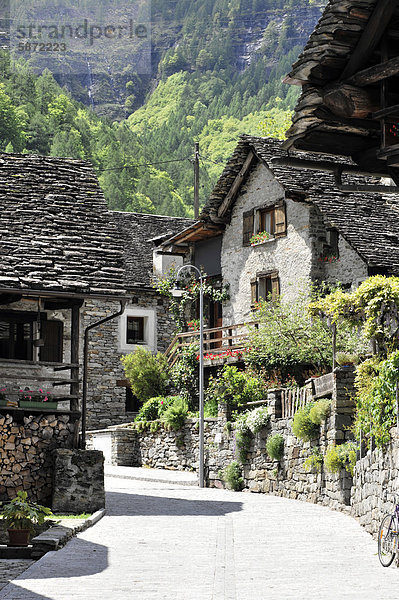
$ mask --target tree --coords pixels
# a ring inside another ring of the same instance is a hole
[[[26,137],[24,132],[25,122],[22,115],[13,104],[10,98],[5,91],[4,85],[0,83],[0,149],[5,150],[6,146],[10,143],[12,144],[14,151],[19,152],[24,148]]]

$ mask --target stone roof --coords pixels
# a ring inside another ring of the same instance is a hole
[[[286,152],[282,147],[282,142],[269,138],[262,138],[242,135],[233,154],[226,166],[201,214],[201,220],[210,221],[219,208],[240,172],[250,151],[254,152],[258,160],[256,164],[262,161],[273,173],[276,179],[283,186],[286,196],[296,201],[312,202],[320,209],[329,225],[337,227],[341,234],[370,267],[379,268],[399,276],[399,194],[382,195],[375,193],[360,193],[339,191],[336,187],[333,174],[323,170],[300,169],[273,164],[272,159],[286,157],[312,161],[325,161],[350,163],[349,159],[344,160],[336,156],[323,155],[306,152]],[[352,174],[345,176],[347,183],[365,183],[365,179]]]
[[[309,151],[324,152],[325,148],[329,148],[330,153],[349,156],[371,172],[383,170],[397,179],[399,174],[395,164],[391,163],[389,169],[385,156],[378,153],[381,143],[381,124],[375,116],[381,109],[397,104],[396,96],[387,91],[382,93],[382,81],[389,81],[392,93],[398,88],[398,78],[393,71],[379,77],[373,77],[369,71],[380,64],[398,56],[398,44],[394,42],[399,37],[399,6],[395,0],[330,0],[312,34],[284,82],[302,86],[302,92],[297,102],[291,126],[287,132],[285,147]],[[389,52],[385,59],[381,41],[386,42]],[[362,109],[358,99],[352,104],[353,98],[361,98],[363,103]]]
[[[114,223],[109,218],[106,203],[98,182],[89,163],[71,159],[0,153],[0,289],[41,290],[85,294],[106,294],[122,293],[122,250]]]
[[[118,229],[120,238],[124,248],[124,284],[127,289],[133,289],[137,287],[151,287],[153,267],[153,249],[163,241],[194,223],[192,219],[158,215],[114,211],[110,212],[112,221]]]
[[[319,21],[286,79],[289,83],[310,83],[320,86],[339,78],[356,46],[367,23],[376,5],[378,0],[330,0],[325,8]]]

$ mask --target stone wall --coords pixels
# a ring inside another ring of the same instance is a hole
[[[384,450],[378,449],[369,452],[357,462],[354,472],[352,492],[352,506],[353,514],[370,534],[377,535],[380,521],[384,515],[392,512],[395,502],[399,500],[398,496],[399,482],[399,434],[394,428],[391,432],[391,442]]]
[[[48,413],[49,414],[37,413],[30,414],[20,409],[11,413],[3,408],[0,412],[0,455],[1,461],[0,484],[0,500],[6,500],[14,497],[19,490],[27,491],[30,499],[49,505],[53,489],[53,483],[52,479],[54,462],[53,451],[57,448],[73,448],[76,415],[72,414]]]
[[[128,347],[121,342],[121,321],[127,317],[123,315],[89,331],[89,359],[88,382],[87,415],[87,428],[92,429],[98,429],[121,423],[127,423],[131,417],[126,411],[126,387],[118,386],[117,382],[126,379],[120,359],[122,355],[134,351],[137,346]],[[143,310],[154,319],[153,326],[156,337],[154,344],[148,346],[150,350],[157,351],[165,351],[174,335],[175,328],[170,316],[167,300],[152,292],[137,291],[130,304],[125,307],[129,310]],[[120,307],[120,302],[91,300],[86,302],[83,310],[82,332],[86,326],[118,311]]]
[[[54,490],[52,502],[52,508],[54,512],[63,513],[92,513],[105,507],[104,472],[104,458],[102,452],[93,450],[80,450],[56,449],[55,454],[54,477]]]

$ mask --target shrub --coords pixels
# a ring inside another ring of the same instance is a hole
[[[236,451],[237,457],[241,463],[245,463],[247,458],[251,443],[251,432],[247,424],[247,413],[242,413],[237,419],[235,423],[235,429]]]
[[[241,371],[237,367],[229,365],[225,365],[215,376],[210,378],[205,394],[205,403],[211,407],[214,412],[219,402],[228,404],[232,409],[236,409],[241,406],[249,402],[264,400],[266,396],[267,390],[263,378],[247,371]]]
[[[269,436],[266,443],[266,449],[267,453],[271,458],[275,460],[279,460],[282,458],[284,450],[284,437],[279,434],[274,434],[276,435]]]
[[[165,394],[169,383],[169,368],[167,360],[165,356],[159,352],[155,355],[143,348],[138,348],[134,353],[126,355],[121,358],[124,368],[126,376],[130,383],[133,394],[143,403],[150,398]]]
[[[338,352],[336,358],[337,364],[341,366],[346,365],[357,365],[359,361],[357,354],[350,353],[344,352]]]
[[[337,446],[330,446],[327,450],[324,461],[326,469],[331,472],[334,473],[340,472],[343,467],[344,469],[353,476],[353,471],[356,464],[357,450],[356,444],[352,442],[347,442]]]
[[[297,411],[294,416],[292,426],[292,430],[295,436],[300,439],[304,441],[309,441],[317,436],[319,431],[319,427],[315,423],[311,421],[309,414],[313,406],[313,403],[309,403],[304,407],[298,410]]]
[[[161,421],[165,424],[166,428],[170,429],[175,431],[179,429],[183,426],[188,415],[188,405],[186,401],[182,398],[176,397],[175,401],[162,413],[161,417]]]
[[[331,400],[326,398],[322,398],[315,402],[311,408],[309,412],[309,417],[312,422],[316,425],[320,425],[324,421],[325,421],[330,411],[331,404]]]
[[[146,401],[140,409],[134,421],[153,421],[159,419],[161,415],[167,408],[173,404],[178,396],[156,396]]]
[[[246,413],[246,424],[250,431],[254,434],[258,433],[260,430],[266,426],[269,420],[269,416],[268,407],[260,407],[252,410]]]
[[[189,345],[181,349],[178,359],[171,369],[171,379],[174,387],[178,394],[182,397],[189,403],[190,408],[194,408],[193,401],[198,394],[198,387],[199,365],[197,357],[199,352],[199,344],[194,342]]]
[[[304,464],[304,469],[309,471],[313,469],[314,469],[319,472],[320,472],[323,464],[323,456],[321,453],[320,449],[317,447],[312,449],[311,454],[305,461]]]
[[[227,466],[225,468],[222,473],[222,477],[228,488],[237,491],[241,490],[243,486],[244,482],[242,475],[241,469],[239,464],[237,461],[233,461]]]

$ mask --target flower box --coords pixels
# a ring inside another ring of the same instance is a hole
[[[38,401],[20,400],[19,402],[19,406],[20,408],[41,409],[56,409],[58,404],[57,401],[46,401],[48,402]]]

